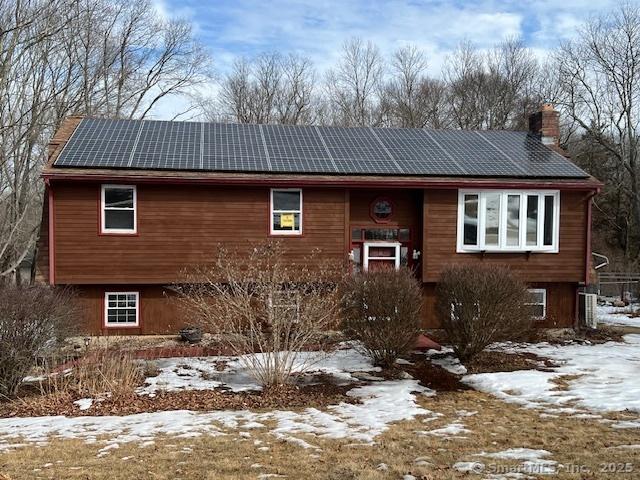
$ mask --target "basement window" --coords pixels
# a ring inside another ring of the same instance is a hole
[[[270,232],[273,235],[302,235],[302,193],[301,189],[272,189],[270,195],[270,217],[271,221]]]
[[[546,316],[546,289],[527,289],[531,296],[531,301],[526,305],[530,305],[532,308],[534,318],[539,319],[544,319]]]
[[[101,191],[101,233],[126,234],[134,234],[137,232],[136,217],[136,208],[137,200],[136,187],[129,185],[103,185]]]
[[[139,326],[139,292],[105,292],[105,327],[126,327]]]
[[[558,253],[560,191],[504,191],[498,190],[476,191],[460,190],[458,205],[458,234],[457,249],[458,253],[483,251],[492,252],[539,252]]]

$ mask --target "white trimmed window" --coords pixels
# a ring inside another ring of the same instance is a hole
[[[302,235],[302,189],[271,189],[270,196],[270,220],[271,224],[270,229],[271,234],[278,235]]]
[[[526,304],[532,306],[533,316],[538,319],[544,319],[546,316],[546,289],[528,289],[528,291],[531,295],[531,301]]]
[[[105,326],[110,327],[120,327],[139,326],[139,292],[105,292]]]
[[[510,191],[490,190],[482,191],[460,190],[458,204],[458,232],[457,249],[458,253],[483,251],[492,252],[505,252],[522,251],[557,253],[559,240],[559,210],[560,196],[559,191]]]
[[[129,234],[135,234],[137,231],[137,220],[136,216],[137,198],[136,187],[131,185],[102,185],[101,192],[101,233]]]

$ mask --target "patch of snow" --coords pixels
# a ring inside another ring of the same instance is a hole
[[[637,312],[637,308],[631,306],[625,307],[601,306],[597,306],[597,317],[598,323],[613,326],[623,326],[640,327],[640,317],[634,317],[630,314]]]
[[[73,402],[75,405],[79,407],[79,410],[83,411],[88,409],[92,406],[93,402],[93,398],[83,398]]]
[[[158,391],[199,390],[209,390],[223,387],[234,392],[255,391],[262,389],[246,367],[246,361],[239,357],[212,356],[210,357],[184,357],[160,359],[155,362],[159,372],[157,376],[145,378],[145,385],[136,391],[141,395],[153,395]],[[329,354],[322,352],[299,352],[292,371],[296,373],[307,369],[305,377],[311,377],[320,373],[332,376],[337,383],[354,383],[359,379],[351,373],[358,372],[377,372],[381,369],[372,365],[369,359],[354,348],[347,348],[349,344],[343,344],[343,348],[337,350]],[[222,363],[225,367],[220,371],[216,368]],[[263,356],[266,354],[251,354],[255,357]],[[299,380],[305,383],[305,378]]]
[[[381,471],[387,471],[389,468],[387,464],[385,463],[381,463],[377,465],[376,470]]]
[[[640,420],[626,420],[622,421],[615,421],[611,424],[612,428],[621,429],[631,429],[640,428]]]
[[[29,442],[46,442],[50,437],[83,439],[90,442],[104,436],[115,442],[140,442],[149,446],[156,435],[166,435],[186,438],[204,435],[224,435],[227,429],[237,429],[248,424],[262,424],[266,422],[275,422],[276,426],[270,433],[276,436],[282,435],[311,434],[327,438],[346,438],[365,443],[372,443],[375,437],[384,432],[391,423],[432,413],[417,404],[416,394],[434,395],[433,391],[421,386],[416,380],[395,380],[381,382],[352,389],[347,394],[359,399],[361,403],[357,404],[342,403],[330,406],[323,410],[311,408],[298,412],[277,410],[261,413],[246,411],[193,412],[185,410],[144,413],[122,416],[65,417],[61,416],[16,418],[0,419],[0,440],[22,438]]]
[[[459,472],[466,473],[482,473],[485,467],[484,463],[478,462],[472,462],[460,461],[462,462],[457,462],[451,467]]]
[[[539,449],[519,448],[511,448],[503,451],[492,453],[486,453],[484,452],[476,455],[490,458],[501,459],[526,460],[532,460],[532,461],[551,456],[551,452]]]
[[[403,475],[403,480],[417,480],[416,477],[410,474]]]
[[[455,356],[451,355],[447,355],[447,356],[431,358],[431,363],[435,365],[439,366],[451,373],[458,375],[463,375],[467,373],[467,370],[465,366],[461,364],[459,360]]]
[[[461,435],[465,434],[472,433],[471,430],[466,429],[464,424],[456,422],[448,425],[444,427],[438,429],[423,431],[417,431],[416,433],[423,436],[430,435],[440,437],[463,438],[467,438]]]
[[[640,335],[633,334],[624,336],[624,342],[608,342],[596,345],[575,343],[564,345],[552,345],[545,342],[537,344],[504,344],[493,346],[493,350],[501,350],[513,353],[528,352],[554,360],[558,365],[550,371],[524,370],[519,371],[476,374],[463,377],[463,381],[478,390],[490,393],[506,401],[516,403],[529,408],[542,408],[551,413],[569,413],[578,414],[583,412],[568,406],[574,404],[585,409],[605,412],[629,410],[640,412],[640,376],[636,375],[640,367]],[[558,389],[553,380],[568,375],[578,377],[568,381],[567,390]]]

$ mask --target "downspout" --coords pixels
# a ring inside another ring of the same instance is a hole
[[[45,182],[47,186],[48,196],[48,242],[49,258],[48,256],[49,264],[49,284],[53,286],[55,285],[55,225],[54,202],[54,196],[51,183],[47,178]]]
[[[586,288],[589,284],[589,280],[591,267],[591,263],[592,237],[592,199],[599,193],[600,189],[595,189],[588,195],[586,199],[587,203],[587,216],[586,237],[585,260],[584,284]]]

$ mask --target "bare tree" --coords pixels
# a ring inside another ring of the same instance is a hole
[[[640,10],[636,5],[626,4],[612,12],[593,19],[580,30],[577,40],[563,44],[555,54],[561,90],[560,101],[564,111],[579,127],[578,133],[586,136],[605,151],[609,160],[620,170],[624,172],[624,177],[619,185],[632,213],[632,228],[635,239],[640,235],[640,193],[638,131],[640,116],[638,105],[640,98]],[[636,248],[634,253],[627,251],[627,255],[638,256]]]
[[[453,121],[458,128],[470,129],[526,129],[528,114],[539,105],[538,86],[538,66],[532,54],[519,39],[507,39],[484,55],[468,42],[462,43],[448,60],[444,72],[449,91],[449,99]]]
[[[307,124],[313,121],[313,108],[315,75],[311,62],[306,58],[291,54],[285,57],[277,53],[265,53],[260,55],[253,61],[243,58],[236,60],[231,71],[223,80],[219,99],[204,104],[204,115],[212,120],[217,120],[221,115],[241,123],[262,123]]]
[[[0,2],[0,133],[0,278],[15,275],[19,264],[33,251],[39,223],[42,186],[37,174],[46,157],[47,141],[65,116],[74,113],[126,118],[146,117],[162,99],[174,94],[184,94],[209,78],[209,60],[204,50],[192,37],[190,24],[161,18],[148,0],[8,0]]]
[[[419,128],[429,127],[438,128],[445,126],[446,105],[445,86],[442,81],[430,78],[426,75],[427,62],[424,53],[414,46],[409,46],[398,49],[395,53],[391,63],[391,77],[385,86],[382,102],[382,109],[388,118],[388,123],[392,126]]]
[[[214,264],[188,272],[184,282],[176,288],[184,305],[207,331],[218,333],[258,381],[265,386],[281,385],[288,382],[293,373],[302,373],[323,356],[319,353],[310,355],[303,350],[322,344],[323,335],[337,320],[339,308],[337,284],[340,278],[340,265],[327,264],[319,258],[308,258],[297,264],[291,264],[281,242],[266,242],[250,249],[248,259],[247,252],[221,250]]]
[[[384,74],[384,63],[378,47],[371,42],[365,42],[358,38],[354,38],[344,43],[342,56],[337,66],[327,73],[327,81],[326,92],[328,106],[331,110],[332,123],[347,126],[376,126],[381,123],[380,96]]]

